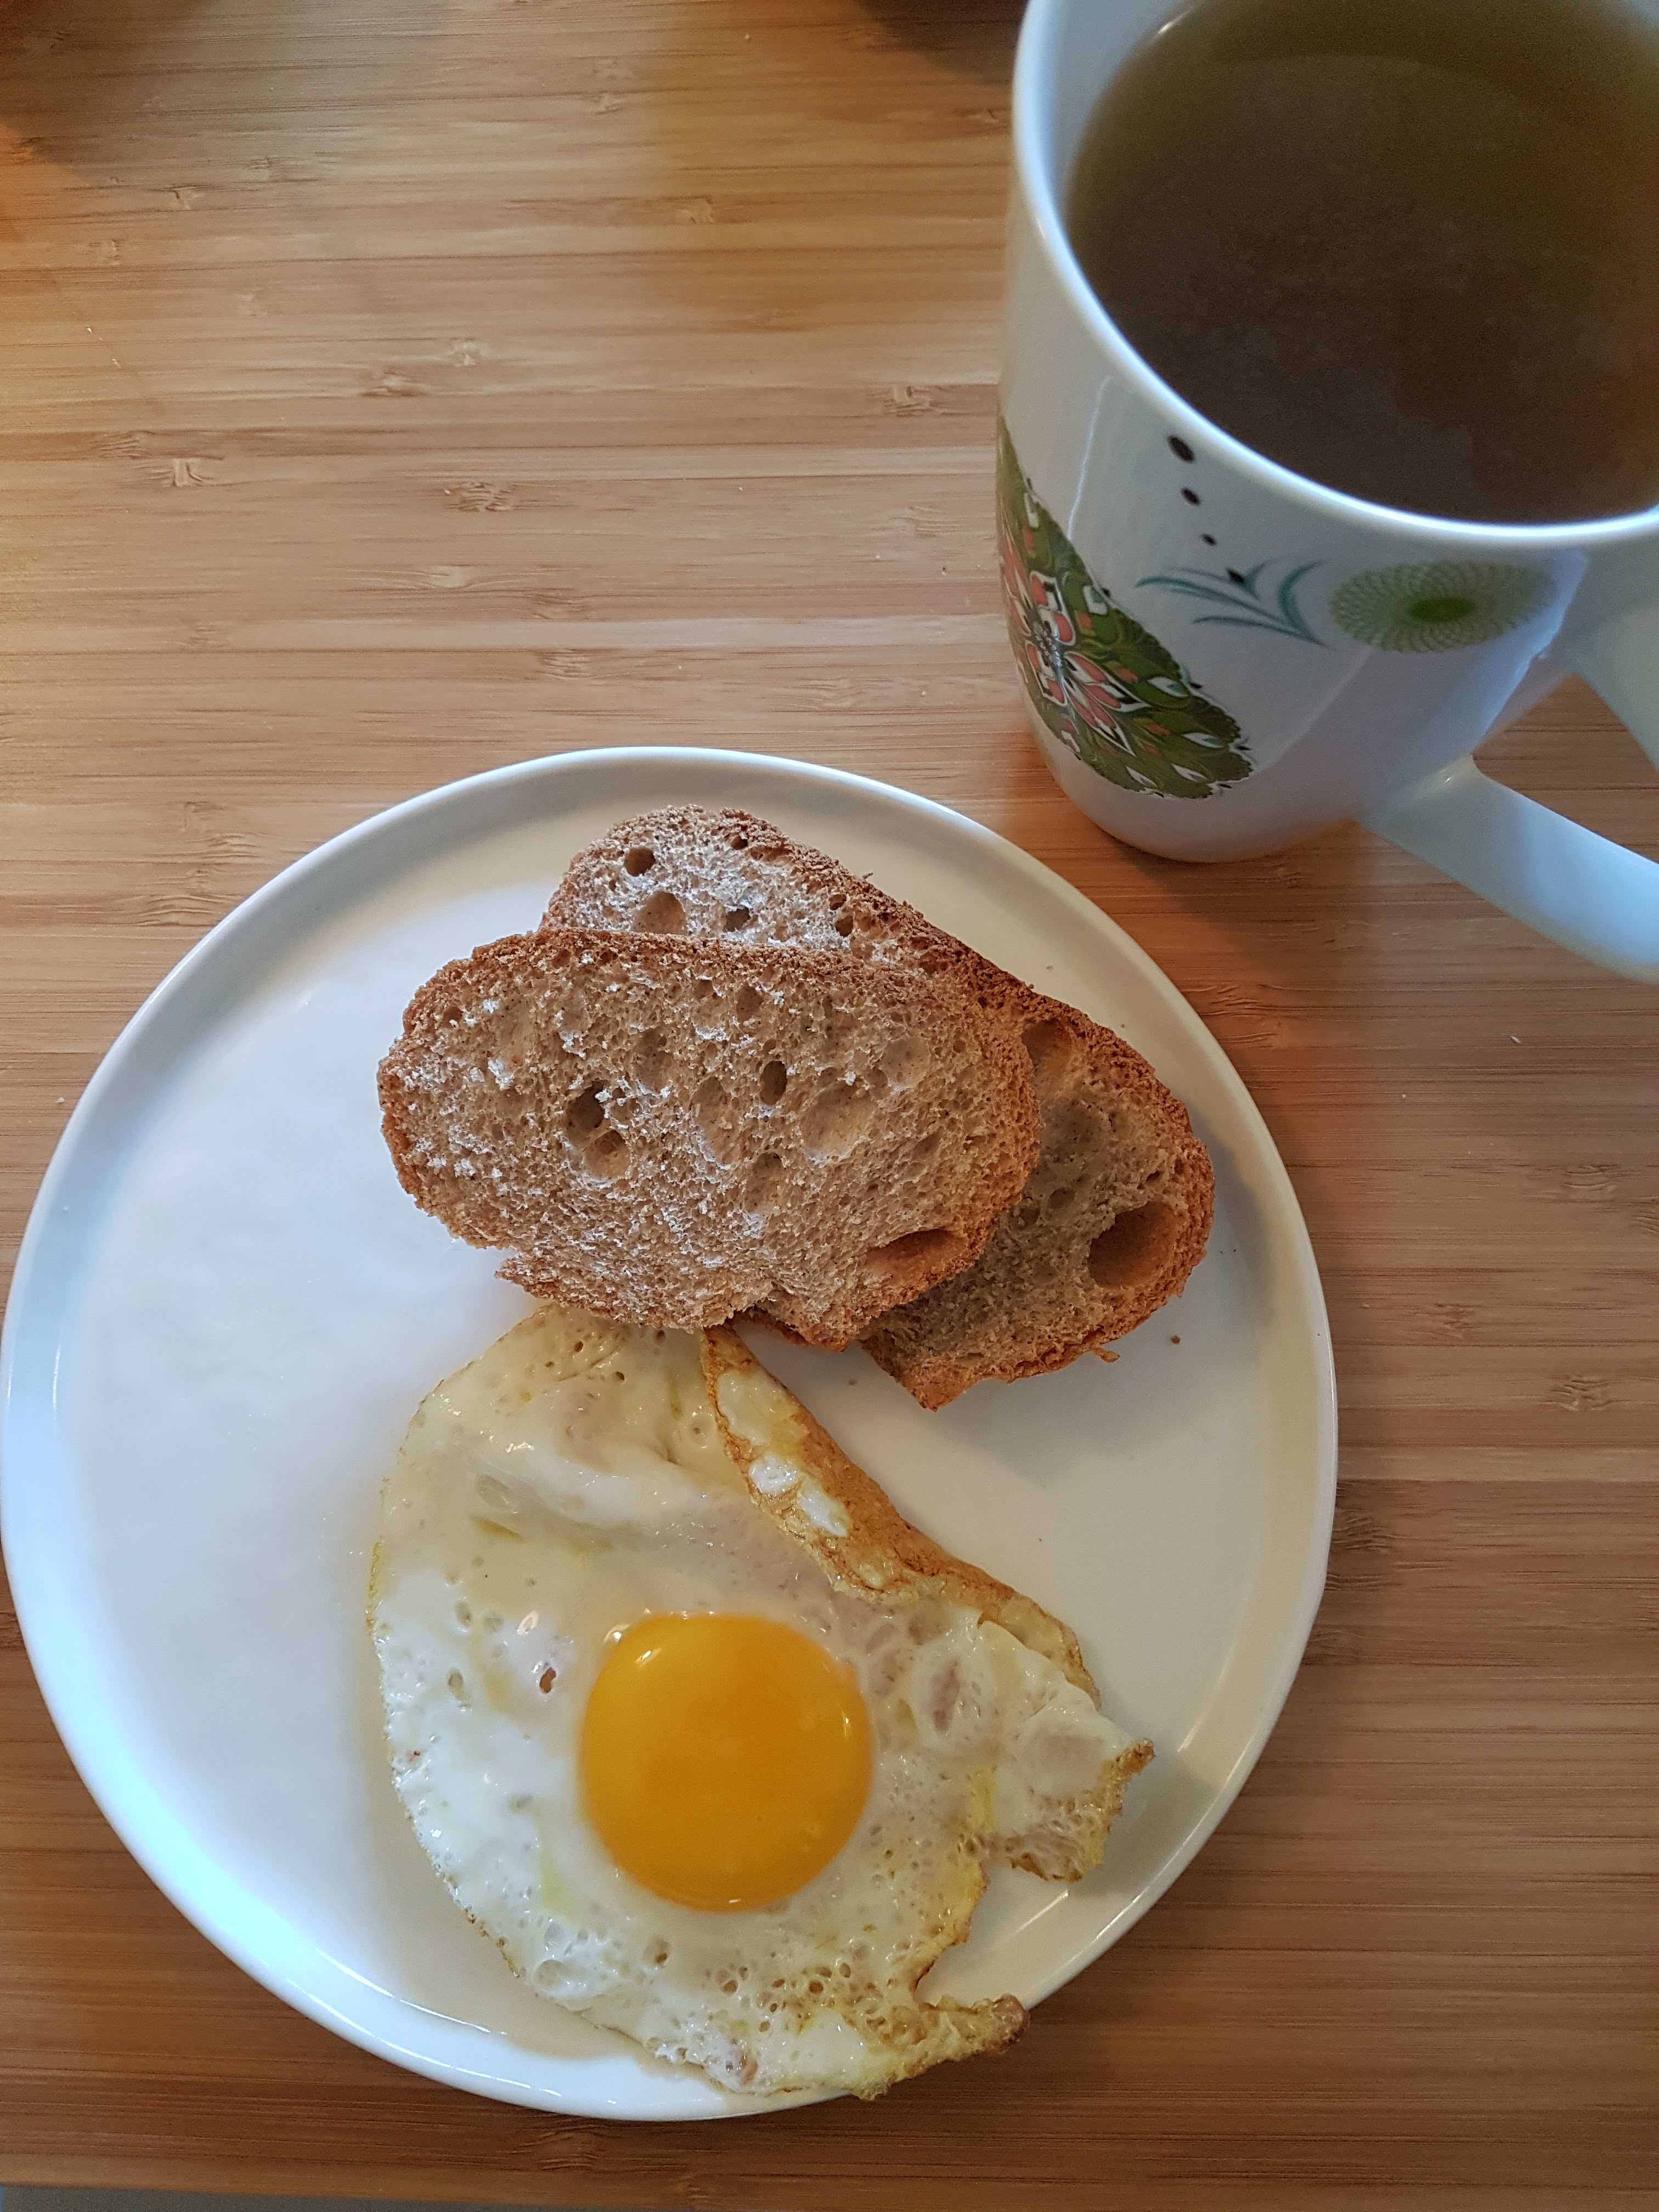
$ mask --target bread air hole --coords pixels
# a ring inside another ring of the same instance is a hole
[[[784,1095],[787,1084],[787,1073],[782,1060],[775,1059],[768,1062],[762,1070],[759,1080],[759,1091],[763,1102],[769,1106],[776,1105]]]
[[[781,1156],[768,1152],[759,1156],[751,1165],[744,1185],[744,1203],[746,1212],[760,1214],[769,1210],[775,1199],[781,1176],[782,1166]]]
[[[641,1033],[636,1042],[634,1057],[634,1071],[639,1082],[650,1091],[660,1091],[664,1086],[672,1063],[666,1040],[661,1030],[651,1027]]]
[[[605,1178],[613,1178],[623,1172],[627,1164],[627,1144],[620,1133],[614,1129],[607,1128],[596,1137],[587,1149],[586,1163],[591,1171]]]
[[[1090,1244],[1087,1264],[1090,1276],[1100,1288],[1114,1291],[1136,1291],[1153,1282],[1164,1272],[1175,1249],[1178,1223],[1173,1208],[1156,1199],[1121,1215]]]
[[[691,1025],[700,1038],[713,1039],[721,1035],[726,1029],[730,1017],[720,987],[711,976],[701,975],[693,978],[690,995],[690,1012]]]
[[[967,1255],[966,1239],[943,1227],[915,1231],[869,1251],[866,1260],[866,1275],[893,1290],[896,1304],[960,1267]]]
[[[734,1012],[739,1020],[747,1021],[758,1012],[764,1002],[763,995],[753,984],[744,983],[740,988],[734,1001]]]
[[[884,1049],[879,1065],[886,1078],[900,1089],[910,1088],[917,1079],[925,1065],[925,1055],[916,1039],[909,1035],[891,1038]]]
[[[1052,1018],[1029,1024],[1024,1034],[1024,1042],[1031,1063],[1033,1079],[1040,1096],[1052,1092],[1065,1082],[1070,1073],[1076,1049],[1076,1041],[1063,1023]]]
[[[867,1091],[825,1070],[822,1085],[801,1117],[800,1132],[805,1151],[816,1159],[839,1158],[852,1152],[868,1124],[874,1110],[874,1102]]]
[[[597,1082],[590,1085],[569,1103],[563,1120],[567,1137],[581,1155],[584,1166],[592,1174],[608,1180],[620,1175],[627,1165],[627,1141],[620,1131],[606,1125],[605,1083]]]
[[[585,1145],[600,1127],[605,1118],[602,1085],[597,1082],[588,1085],[571,1103],[567,1110],[565,1122],[568,1133],[579,1145]]]
[[[667,890],[659,890],[653,894],[642,905],[636,918],[636,926],[641,931],[656,933],[684,934],[687,929],[684,908],[676,896]]]
[[[626,853],[623,864],[626,871],[631,876],[638,877],[648,872],[654,864],[654,852],[649,846],[635,846]]]
[[[726,910],[723,916],[723,927],[727,932],[739,931],[750,927],[754,919],[751,908],[745,905],[740,905]]]

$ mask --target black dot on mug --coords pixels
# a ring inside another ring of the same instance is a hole
[[[1217,543],[1216,538],[1209,533],[1202,533],[1202,541],[1205,544],[1213,547]]]
[[[1182,493],[1182,499],[1188,503],[1196,506],[1200,503],[1200,496],[1188,487],[1183,487]]]
[[[1183,463],[1191,464],[1195,458],[1193,450],[1185,441],[1171,434],[1168,440],[1170,449]]]

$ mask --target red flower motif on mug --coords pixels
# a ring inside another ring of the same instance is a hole
[[[1063,714],[1074,716],[1112,744],[1124,746],[1126,721],[1139,706],[1133,691],[1079,647],[1079,632],[1061,598],[1058,580],[1029,566],[1012,532],[1002,532],[1000,562],[1016,649],[1036,690]]]
[[[1091,728],[1114,743],[1123,744],[1128,720],[1138,710],[1139,702],[1097,664],[1079,653],[1064,655],[1069,703],[1073,712]]]
[[[1072,704],[1069,668],[1080,657],[1066,649],[1076,643],[1077,632],[1064,604],[1057,580],[1028,566],[1012,531],[1001,533],[1000,565],[1011,616],[1010,629],[1017,651],[1033,683],[1054,706],[1066,712]]]
[[[1060,645],[1068,647],[1075,643],[1077,633],[1065,606],[1057,580],[1031,570],[1027,576],[1030,596],[1036,611]]]

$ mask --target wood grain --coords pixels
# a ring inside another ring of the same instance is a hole
[[[384,804],[467,771],[574,744],[668,740],[781,751],[872,772],[957,805],[1040,854],[1127,926],[1201,1011],[1260,1099],[1304,1203],[1329,1293],[1343,1396],[1342,1494],[1329,1592],[1285,1719],[1234,1813],[1177,1888],[1115,1952],[1049,2002],[1006,2060],[939,2072],[867,2109],[833,2106],[705,2130],[562,2123],[434,2088],[338,2043],[239,1976],[152,1891],[96,1815],[51,1732],[9,1613],[0,1613],[0,2178],[617,2205],[1177,2212],[1580,2212],[1659,2203],[1654,1576],[1659,1422],[1659,1036],[1654,997],[1576,963],[1355,829],[1259,863],[1194,871],[1115,848],[1060,799],[1024,735],[995,599],[988,517],[1011,0],[0,0],[0,1237],[9,1255],[69,1107],[122,1021],[202,931],[287,860]],[[1648,852],[1659,849],[1659,782],[1596,702],[1569,688],[1489,751],[1495,771]]]

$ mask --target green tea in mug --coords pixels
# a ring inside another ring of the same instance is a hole
[[[1070,181],[1067,227],[1082,271],[1118,327],[1152,368],[1207,418],[1256,451],[1322,483],[1395,508],[1483,522],[1539,523],[1630,514],[1659,501],[1659,23],[1616,0],[1197,0],[1146,41],[1108,88],[1088,126]]]

